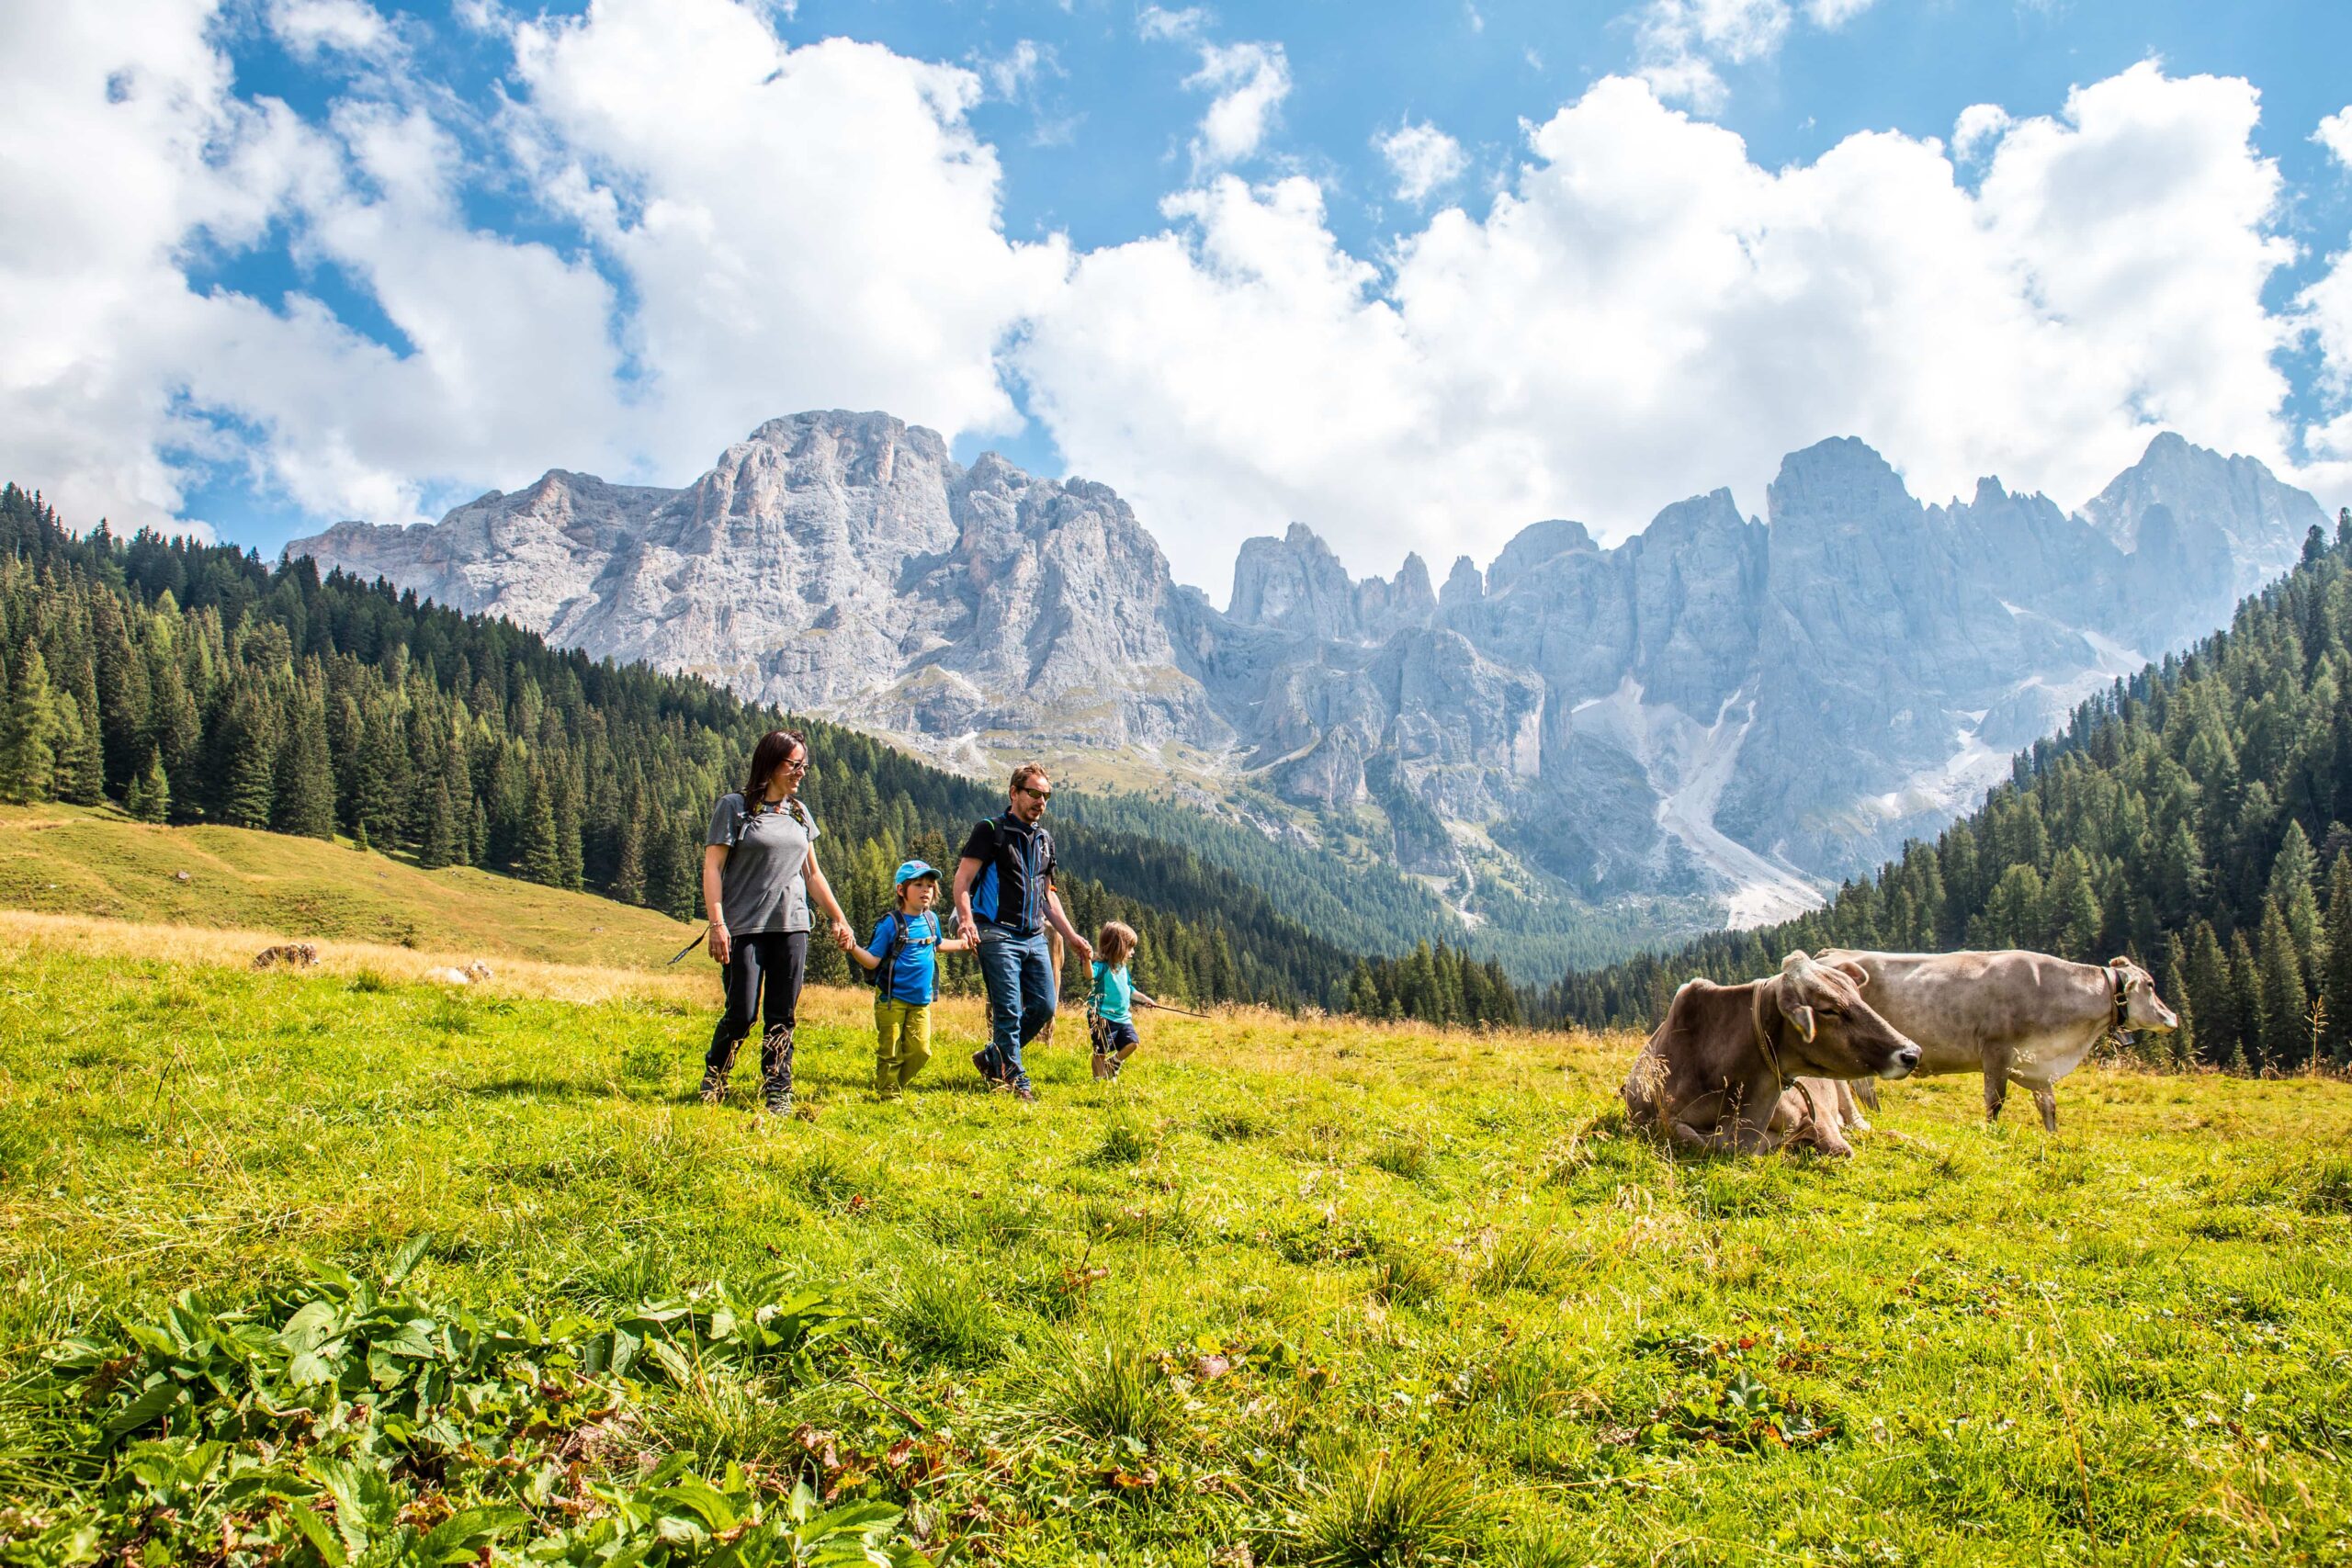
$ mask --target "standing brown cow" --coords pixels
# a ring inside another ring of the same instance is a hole
[[[2111,1027],[2166,1031],[2177,1028],[2178,1018],[2158,997],[2149,972],[2120,956],[2104,966],[2075,963],[2046,953],[2018,950],[1922,954],[1826,949],[1818,961],[1860,970],[1869,976],[1872,998],[1887,1021],[1917,1042],[1924,1053],[1917,1072],[1924,1075],[1982,1071],[1985,1117],[1996,1120],[2012,1080],[2031,1091],[2046,1131],[2056,1132],[2054,1084],[2079,1065],[2096,1041]]]
[[[1815,962],[1799,951],[1787,955],[1778,976],[1728,987],[1693,978],[1675,993],[1666,1016],[1638,1055],[1621,1092],[1634,1124],[1664,1133],[1682,1146],[1762,1154],[1808,1132],[1826,1153],[1849,1153],[1837,1136],[1835,1106],[1824,1116],[1797,1085],[1799,1080],[1907,1076],[1920,1059],[1920,1050],[1861,999],[1867,977],[1860,969]]]

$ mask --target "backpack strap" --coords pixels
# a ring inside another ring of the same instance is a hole
[[[893,910],[889,917],[893,923],[894,934],[879,956],[879,961],[872,974],[872,980],[877,990],[887,995],[892,986],[892,976],[897,956],[905,945],[908,923],[902,912]]]

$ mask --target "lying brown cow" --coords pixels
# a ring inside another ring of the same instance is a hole
[[[1645,1043],[1621,1091],[1634,1122],[1691,1147],[1763,1153],[1808,1136],[1828,1153],[1850,1153],[1838,1134],[1834,1085],[1800,1086],[1800,1081],[1906,1076],[1919,1061],[1920,1049],[1884,1021],[1860,996],[1868,978],[1860,969],[1818,963],[1799,952],[1788,954],[1777,977],[1726,987],[1694,978],[1675,993],[1665,1019]]]
[[[2054,1084],[2079,1065],[2098,1039],[2112,1027],[2167,1031],[2177,1028],[2178,1018],[2158,997],[2149,972],[2120,956],[2102,967],[2024,950],[1921,954],[1825,949],[1818,961],[1857,969],[1869,976],[1872,999],[1888,1021],[1917,1042],[1924,1055],[1917,1070],[1921,1075],[1982,1071],[1986,1118],[1996,1119],[2012,1080],[2031,1091],[2046,1131],[2056,1132]]]

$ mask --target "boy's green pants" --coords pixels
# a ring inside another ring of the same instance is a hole
[[[930,1059],[931,1010],[929,1004],[912,1004],[885,996],[876,999],[875,1016],[877,1044],[875,1086],[878,1095],[894,1096],[915,1077]]]

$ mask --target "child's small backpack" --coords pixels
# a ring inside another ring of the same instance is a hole
[[[865,971],[862,965],[853,964],[862,981],[874,987],[879,992],[888,995],[897,957],[905,945],[910,921],[902,912],[893,911],[891,918],[894,928],[893,935],[878,957],[880,961],[873,970]],[[932,921],[932,936],[934,942],[940,939],[936,913],[928,913],[921,918]]]

